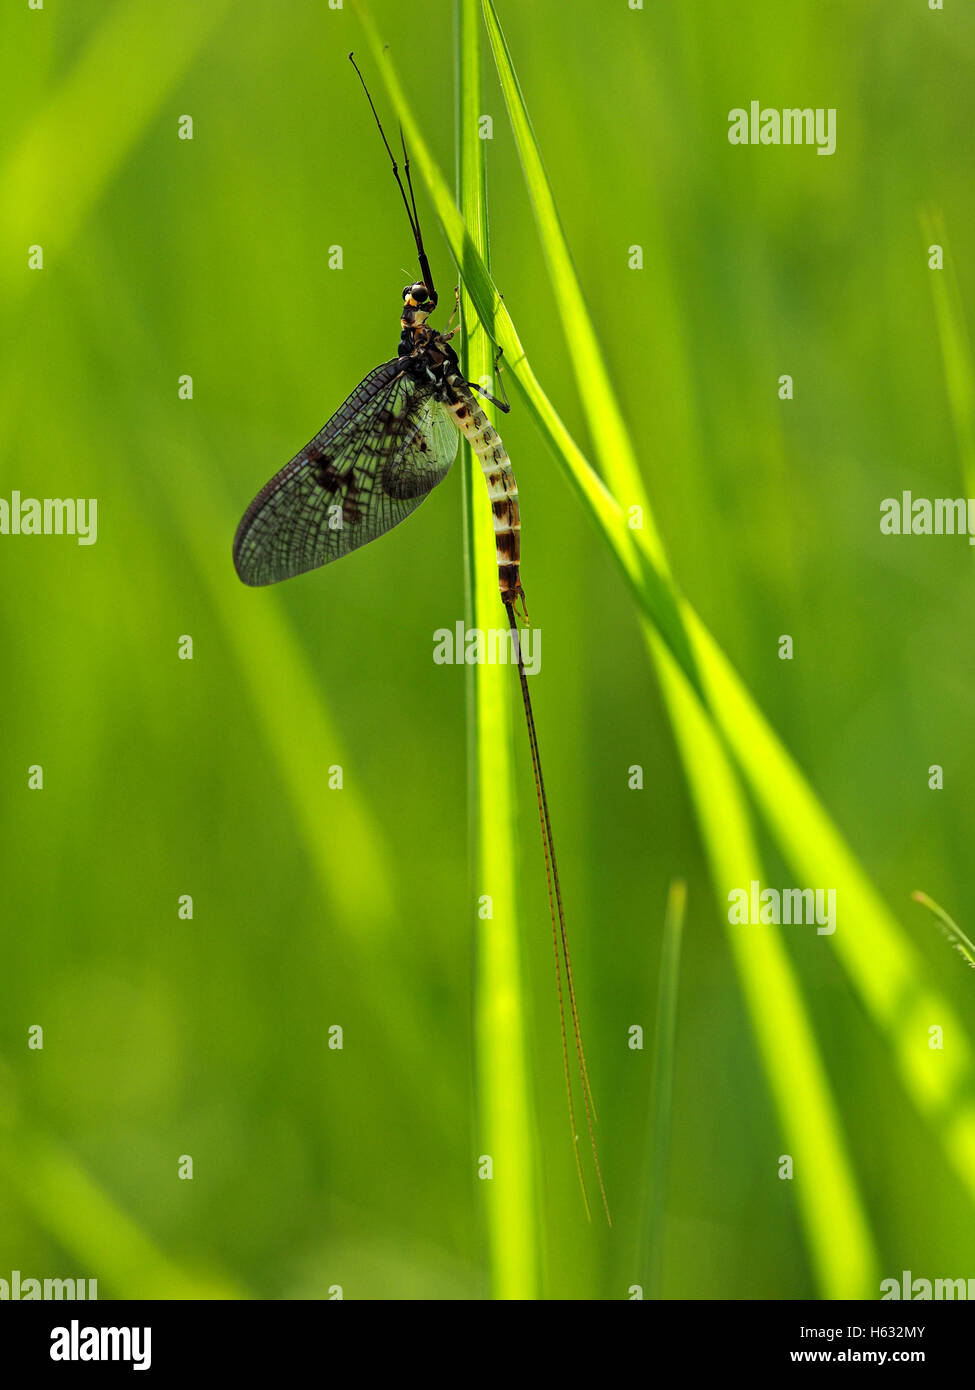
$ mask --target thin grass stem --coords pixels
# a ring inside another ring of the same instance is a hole
[[[653,1065],[650,1213],[648,1225],[648,1273],[646,1297],[658,1300],[661,1290],[662,1250],[669,1160],[672,1144],[671,1134],[672,1098],[676,1056],[676,1025],[681,949],[687,897],[686,882],[674,879],[670,886],[665,911],[662,949],[659,975]]]
[[[948,943],[958,952],[971,968],[975,968],[975,944],[962,930],[939,904],[923,891],[915,891],[912,895],[913,899],[926,908],[932,913],[942,930]]]
[[[520,917],[517,884],[517,789],[514,759],[514,733],[508,669],[480,662],[470,668],[470,736],[477,882],[472,902],[490,897],[492,917],[476,921],[474,1006],[479,1150],[491,1158],[494,1176],[483,1185],[493,1297],[500,1299],[532,1299],[538,1296],[539,1270],[534,1109],[528,1064]],[[485,144],[477,135],[481,108],[479,16],[476,0],[456,0],[455,13],[457,48],[456,142],[459,201],[479,255],[489,264]],[[496,628],[500,614],[493,523],[479,462],[465,443],[463,447],[467,623],[469,628]],[[463,287],[461,293],[461,361],[468,378],[477,381],[492,373],[491,341]]]

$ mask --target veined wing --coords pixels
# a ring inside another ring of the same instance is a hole
[[[404,520],[448,473],[458,447],[458,432],[435,397],[433,384],[418,381],[404,370],[403,358],[396,358],[371,372],[312,440],[270,480],[250,505],[238,528],[234,543],[234,563],[241,581],[254,586],[268,585],[326,564],[377,538]]]

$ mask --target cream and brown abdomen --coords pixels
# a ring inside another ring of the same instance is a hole
[[[517,484],[500,436],[468,388],[464,386],[457,392],[458,400],[443,404],[479,460],[486,482],[493,515],[501,597],[506,604],[512,604],[523,595],[519,573],[520,551],[520,518]]]

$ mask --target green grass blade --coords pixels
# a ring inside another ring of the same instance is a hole
[[[668,1164],[671,1148],[671,1112],[676,1053],[676,1026],[681,947],[687,898],[686,882],[675,880],[671,883],[666,906],[658,990],[653,1065],[652,1142],[650,1216],[648,1239],[649,1272],[645,1297],[660,1298],[664,1218]]]
[[[476,923],[475,1044],[478,1102],[478,1152],[492,1155],[494,1179],[481,1183],[485,1204],[492,1292],[498,1299],[533,1299],[538,1293],[535,1130],[528,1066],[515,850],[518,840],[511,671],[504,666],[479,663],[467,669],[473,686],[471,737],[476,848],[474,901],[489,893],[493,903],[493,919]],[[457,0],[457,142],[459,199],[479,255],[489,264],[485,144],[477,135],[481,104],[478,0]],[[500,605],[492,515],[478,460],[464,442],[467,626],[484,629],[498,626]],[[462,293],[462,363],[469,380],[493,375],[493,347],[466,293]],[[482,401],[486,413],[493,418],[493,407]]]
[[[942,216],[938,210],[920,214],[926,248],[936,244],[943,248],[944,261],[942,270],[929,270],[937,326],[941,347],[947,394],[961,460],[963,477],[968,496],[975,496],[975,367],[958,283]]]
[[[797,1176],[795,1194],[817,1283],[825,1297],[874,1297],[877,1286],[877,1259],[833,1095],[795,974],[780,929],[731,928],[727,921],[728,892],[755,879],[766,883],[744,793],[713,722],[661,639],[648,630],[648,641],[660,678],[701,830],[713,884],[767,1083],[780,1118],[786,1151],[792,1156]]]
[[[801,883],[834,886],[843,911],[839,927],[828,939],[879,1032],[884,1037],[905,1090],[937,1134],[945,1155],[975,1201],[975,1061],[970,1034],[945,996],[936,989],[925,961],[900,923],[891,914],[785,748],[771,730],[738,676],[695,615],[689,624],[717,721],[743,770],[770,831]],[[928,1018],[944,1019],[955,1041],[951,1051],[931,1051],[926,1044]]]
[[[525,103],[493,3],[485,0],[483,13],[524,172],[567,341],[572,344],[571,360],[591,436],[602,457],[613,458],[616,478],[623,485],[614,487],[617,498],[639,502],[643,489],[636,455],[587,311],[581,285],[575,271]],[[642,539],[655,569],[668,571],[665,553],[653,517],[645,508]]]
[[[913,899],[928,909],[939,923],[949,944],[955,948],[971,968],[975,969],[975,945],[942,907],[928,895],[921,891],[915,891],[912,895]]]

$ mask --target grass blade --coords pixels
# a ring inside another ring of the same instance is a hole
[[[925,907],[932,913],[942,929],[949,944],[955,948],[971,968],[975,969],[975,945],[942,907],[923,891],[915,891],[912,895],[913,899]]]
[[[958,445],[963,477],[968,496],[975,496],[975,370],[961,296],[952,258],[947,249],[947,238],[943,218],[939,210],[920,214],[926,248],[936,244],[942,247],[945,259],[943,270],[929,270],[948,399]]]
[[[478,1104],[478,1149],[493,1158],[493,1180],[483,1183],[493,1297],[500,1299],[533,1299],[538,1292],[535,1131],[527,1056],[515,850],[518,840],[511,671],[506,666],[479,663],[467,668],[470,687],[468,734],[475,834],[475,882],[472,902],[490,893],[494,918],[477,922],[475,1000],[475,1046]],[[459,199],[479,255],[489,263],[485,144],[477,135],[480,110],[479,14],[476,0],[459,0],[456,6],[457,60],[457,144]],[[499,602],[493,521],[478,459],[463,442],[467,627],[485,629],[498,626]],[[469,380],[478,381],[494,372],[491,342],[465,292],[461,301],[463,330],[461,360]],[[490,417],[494,411],[486,401],[481,404]]]
[[[784,1141],[803,1179],[796,1182],[796,1200],[817,1282],[824,1297],[864,1297],[876,1294],[877,1259],[836,1106],[794,969],[779,929],[728,929],[728,939],[766,1080],[780,1118]],[[648,632],[648,642],[658,670],[700,827],[716,899],[727,926],[728,891],[753,880],[765,881],[745,795],[713,721],[659,637]]]
[[[646,1296],[652,1299],[660,1298],[664,1219],[668,1164],[671,1150],[671,1123],[672,1095],[676,1053],[676,1024],[681,948],[687,897],[686,882],[675,879],[671,884],[666,905],[658,991],[653,1064],[652,1142],[650,1215],[647,1246],[649,1266]]]

